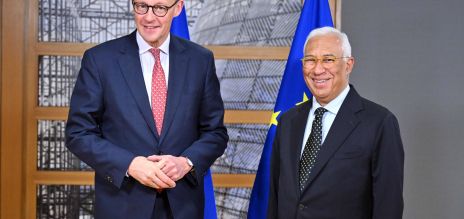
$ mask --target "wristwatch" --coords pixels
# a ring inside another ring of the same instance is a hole
[[[189,172],[192,173],[195,171],[194,168],[194,166],[191,160],[187,157],[185,157],[187,161],[187,163],[191,168]]]
[[[189,158],[185,157],[189,166],[193,168],[193,166],[194,166],[192,162]]]

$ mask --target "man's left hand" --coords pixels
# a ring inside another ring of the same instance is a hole
[[[177,157],[169,155],[153,155],[148,157],[148,160],[155,162],[158,162],[163,161],[164,165],[161,169],[164,173],[174,181],[177,181],[185,176],[192,168],[188,163],[186,157]]]

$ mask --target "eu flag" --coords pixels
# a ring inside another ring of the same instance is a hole
[[[252,192],[248,212],[248,219],[259,219],[266,218],[269,193],[270,167],[270,160],[273,140],[278,122],[279,115],[296,105],[307,100],[311,95],[303,79],[301,58],[303,57],[304,44],[308,35],[313,29],[326,26],[333,26],[328,0],[305,0],[300,16],[284,72],[275,106],[267,136],[263,150]]]
[[[212,173],[208,170],[207,174],[204,177],[204,186],[205,200],[204,215],[204,219],[217,219],[216,207],[215,202],[213,184],[211,174]],[[175,35],[186,39],[190,39],[189,34],[186,14],[184,6],[181,13],[181,14],[173,19],[170,32]]]

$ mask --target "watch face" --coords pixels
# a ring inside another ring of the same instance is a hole
[[[193,167],[193,164],[190,159],[186,158],[187,160],[188,165],[192,167]]]

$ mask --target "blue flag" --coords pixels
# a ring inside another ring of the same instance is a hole
[[[214,195],[214,191],[211,173],[209,169],[204,177],[204,186],[205,200],[204,215],[204,219],[217,219],[216,207]],[[186,14],[184,6],[181,13],[181,14],[173,19],[172,25],[170,30],[172,34],[186,39],[190,39],[189,34]]]
[[[303,58],[303,48],[307,37],[313,29],[326,26],[333,26],[328,0],[305,0],[300,16],[286,65],[275,106],[267,136],[263,150],[252,192],[248,212],[248,219],[261,219],[266,218],[267,208],[269,195],[270,177],[270,160],[273,142],[279,116],[292,107],[307,100],[311,95],[303,79],[302,66],[301,58]]]

